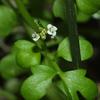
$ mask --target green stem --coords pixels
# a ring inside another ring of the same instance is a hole
[[[64,78],[64,72],[61,70],[56,61],[56,60],[57,59],[53,60],[48,56],[47,51],[47,49],[44,55],[48,61],[50,65],[52,65],[54,69],[57,73],[61,79],[63,83],[65,91],[66,91],[67,96],[67,100],[72,100],[67,86],[66,83],[65,79]]]
[[[62,37],[56,37],[56,40],[54,40],[46,42],[47,47],[51,47],[56,45],[60,43],[63,39]]]
[[[67,96],[67,100],[72,100],[72,99],[67,86],[66,83],[65,79],[64,78],[64,72],[61,70],[55,60],[55,62],[53,61],[52,61],[52,66],[53,64],[54,68],[57,72],[57,73],[61,79],[63,83],[65,91],[66,91]]]
[[[64,17],[65,21],[64,21],[66,26],[68,27],[69,37],[70,46],[72,58],[73,67],[75,67],[79,68],[80,67],[81,59],[80,55],[79,40],[77,28],[76,19],[75,11],[74,0],[65,0],[65,5],[66,3],[65,10],[65,19]]]
[[[22,4],[21,0],[16,0],[16,3],[18,7],[19,11],[24,19],[27,23],[28,24],[30,24],[28,25],[34,29],[34,31],[39,32],[39,28],[35,22],[34,21],[34,20],[30,15],[25,8],[23,2]]]

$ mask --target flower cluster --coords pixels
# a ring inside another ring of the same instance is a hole
[[[42,33],[38,33],[34,32],[32,35],[32,39],[35,41],[38,41],[40,38],[45,39],[46,39],[46,34],[50,35],[52,39],[53,38],[56,36],[57,27],[53,26],[52,24],[48,24],[47,27],[47,29],[45,29],[43,28],[41,32]]]

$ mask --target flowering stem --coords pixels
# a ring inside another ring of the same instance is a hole
[[[29,26],[33,28],[35,30],[33,31],[39,32],[39,28],[32,17],[30,15],[25,8],[24,5],[21,0],[16,0],[16,3],[18,7],[20,13]]]
[[[65,5],[66,3],[65,10],[65,19],[64,17],[65,21],[65,25],[68,27],[69,37],[70,46],[72,58],[73,67],[75,67],[79,68],[80,66],[81,60],[80,51],[79,44],[79,40],[77,28],[76,19],[75,11],[74,0],[65,0]]]

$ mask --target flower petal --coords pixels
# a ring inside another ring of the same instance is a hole
[[[47,33],[50,35],[52,35],[52,32],[48,30]]]
[[[47,26],[47,30],[48,29],[52,28],[52,24],[48,24]]]
[[[40,38],[40,35],[35,32],[32,34],[32,38],[35,42],[36,41]]]

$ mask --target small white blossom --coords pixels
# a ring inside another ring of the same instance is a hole
[[[34,41],[38,41],[40,37],[40,35],[35,32],[32,34],[32,38]]]
[[[53,38],[56,36],[57,27],[53,26],[52,24],[48,24],[47,27],[47,33],[52,36],[50,37]]]

